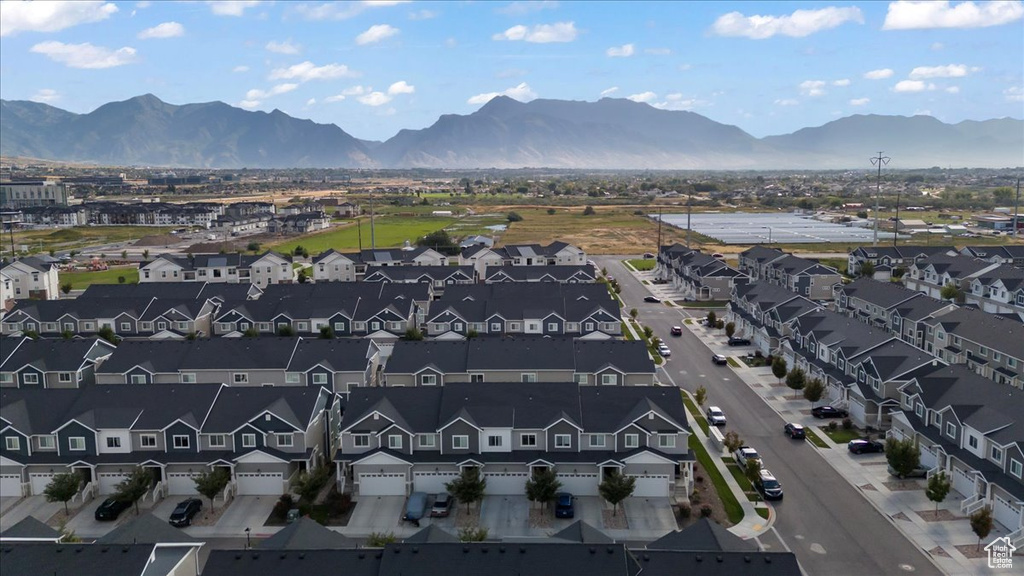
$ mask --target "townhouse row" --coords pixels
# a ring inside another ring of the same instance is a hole
[[[681,292],[684,299],[699,301],[723,301],[728,299],[735,284],[749,282],[749,276],[727,265],[724,260],[686,247],[678,243],[670,246],[662,246],[657,256],[655,274],[658,279],[669,282],[673,288]]]
[[[783,287],[790,291],[815,301],[827,301],[832,299],[834,287],[842,282],[842,277],[835,268],[821,264],[817,260],[803,258],[774,249],[762,246],[755,246],[739,254],[739,270],[745,274],[753,281],[765,282]]]
[[[908,288],[922,292],[934,298],[941,298],[945,286],[953,286],[960,292],[955,298],[960,303],[974,305],[986,312],[994,314],[1012,314],[1024,318],[1024,269],[1013,265],[957,254],[940,254],[921,259],[910,266],[903,280]]]

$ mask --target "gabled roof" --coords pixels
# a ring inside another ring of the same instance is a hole
[[[548,276],[552,277],[552,281],[565,281],[574,277],[583,277],[593,280],[595,276],[594,268],[589,265],[551,265],[521,266],[506,265],[488,267],[486,271],[488,280],[499,274],[503,274],[512,280],[525,282]]]
[[[581,520],[579,520],[551,536],[552,539],[556,539],[589,544],[609,544],[614,543],[614,540],[598,529]]]
[[[682,530],[673,531],[650,543],[645,547],[649,550],[704,551],[711,552],[749,552],[758,550],[758,545],[752,541],[745,540],[733,534],[717,523],[703,517],[690,526]]]
[[[27,516],[2,532],[0,532],[0,541],[13,539],[22,540],[57,541],[63,536],[59,531],[51,527],[31,516]]]
[[[460,542],[459,538],[432,524],[404,539],[403,542],[408,544],[417,543],[423,544],[426,543],[455,543]]]
[[[15,371],[27,365],[31,365],[42,372],[73,372],[95,359],[110,354],[115,350],[115,346],[101,339],[37,339],[25,338],[16,344],[11,345],[12,339],[5,339],[4,354],[0,356],[0,371]]]
[[[16,544],[4,543],[0,555],[3,559],[3,576],[32,576],[56,574],[73,574],[77,576],[139,576],[145,574],[160,574],[158,566],[165,569],[164,574],[169,573],[190,550],[179,548],[167,548],[157,562],[152,562],[155,553],[154,546],[149,544],[129,544],[118,547],[114,554],[109,546],[90,544],[62,544],[22,543]]]
[[[301,517],[296,521],[285,527],[269,538],[259,543],[259,550],[315,550],[353,548],[357,547],[356,541],[323,526],[308,517]]]
[[[1014,357],[1019,360],[1024,359],[1024,323],[1011,318],[987,313],[973,308],[961,308],[927,321],[928,325],[939,326],[947,333],[952,334]]]
[[[325,404],[323,397],[330,394],[325,389],[317,386],[303,387],[224,387],[202,424],[202,433],[230,433],[245,425],[261,414],[269,412],[299,430],[305,431],[313,417]]]
[[[192,543],[201,544],[198,540],[158,518],[151,513],[143,513],[123,524],[96,540],[96,544],[147,544]]]
[[[53,262],[48,262],[38,257],[30,256],[20,258],[11,262],[6,261],[0,262],[0,269],[4,269],[15,266],[17,264],[42,272],[48,272],[57,265]]]

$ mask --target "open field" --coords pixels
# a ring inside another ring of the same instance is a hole
[[[79,290],[84,289],[93,284],[115,284],[119,283],[118,277],[124,276],[126,283],[137,283],[139,276],[138,267],[119,267],[102,271],[90,272],[59,272],[59,281],[62,285],[67,282],[71,282],[73,290]]]
[[[52,250],[63,251],[98,245],[126,242],[150,235],[167,234],[173,229],[169,227],[130,226],[79,226],[71,228],[58,228],[19,230],[14,232],[14,243],[20,251],[20,245],[27,245],[31,253],[46,253]],[[10,251],[10,236],[4,233],[2,245],[4,250]]]
[[[407,240],[413,243],[420,237],[445,227],[454,222],[455,218],[422,216],[404,217],[383,216],[375,219],[374,233],[375,247],[399,247]],[[290,252],[300,245],[314,255],[330,249],[345,251],[358,250],[360,245],[360,226],[354,221],[347,225],[316,233],[274,244],[269,244],[265,247],[286,253]],[[362,247],[366,249],[371,247],[371,233],[368,219],[363,219],[361,225]]]

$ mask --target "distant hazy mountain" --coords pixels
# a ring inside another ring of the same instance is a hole
[[[72,114],[44,104],[22,101],[0,101],[0,154],[66,161],[93,162],[101,164],[223,168],[260,167],[374,167],[363,144],[334,125],[325,125],[293,118],[277,110],[270,113],[247,111],[218,102],[177,106],[165,103],[152,95],[143,95],[126,101],[109,103],[87,114]]]
[[[789,134],[757,139],[737,127],[718,123],[696,113],[664,110],[623,99],[605,99],[595,102],[540,100],[524,103],[500,96],[469,115],[442,115],[434,125],[421,130],[403,130],[385,143],[355,139],[337,126],[296,119],[276,110],[270,113],[245,111],[219,102],[174,106],[148,95],[105,105],[88,114],[74,114],[41,103],[0,100],[0,154],[103,164],[205,167],[213,168],[356,167],[503,168],[536,167],[597,169],[811,169],[864,167],[869,157],[881,149],[893,159],[892,167],[1007,167],[1024,165],[1024,120],[1003,119],[945,124],[930,116],[852,116]]]

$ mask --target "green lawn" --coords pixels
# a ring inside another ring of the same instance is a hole
[[[68,250],[103,244],[123,242],[139,239],[144,236],[157,235],[169,233],[173,228],[167,227],[127,226],[76,226],[71,228],[20,230],[14,232],[14,244],[19,245],[27,245],[29,253],[46,253],[50,250]],[[3,247],[6,250],[10,248],[10,237],[5,233]]]
[[[683,397],[684,404],[690,413],[693,419],[697,421],[698,424],[703,431],[705,435],[709,435],[709,424],[692,399],[688,396],[684,394]]]
[[[730,366],[734,368],[741,368],[741,364],[732,357],[726,357],[727,361]]]
[[[744,514],[742,507],[729,487],[721,473],[698,438],[691,434],[689,440],[689,447],[695,454],[698,461],[712,482],[721,499],[729,521],[736,525],[743,520]]]
[[[769,509],[767,508],[757,507],[756,510],[759,516],[766,520],[769,518]]]
[[[746,493],[751,501],[757,501],[758,499],[757,494],[752,484],[741,469],[738,464],[732,461],[726,461],[727,467],[741,488]]]
[[[374,245],[379,248],[400,247],[407,240],[412,243],[422,236],[446,227],[455,222],[455,218],[422,216],[387,216],[374,219]],[[302,246],[311,254],[318,254],[332,248],[341,251],[351,251],[358,250],[360,246],[360,227],[353,221],[348,225],[266,246],[282,253],[290,253],[298,246]],[[370,226],[368,219],[363,219],[361,225],[362,247],[369,250],[371,244]]]
[[[805,432],[808,439],[811,442],[816,446],[820,448],[830,449],[830,446],[826,443],[816,434],[811,430],[809,428],[805,428]]]
[[[639,271],[648,271],[653,270],[656,266],[656,260],[652,259],[631,259],[625,261],[636,270]]]
[[[119,283],[119,277],[125,277],[125,283],[138,283],[138,267],[120,267],[102,271],[90,272],[59,272],[59,281],[62,285],[67,282],[71,282],[73,291],[87,288],[90,284],[115,284]]]
[[[728,302],[723,300],[713,300],[711,301],[675,301],[675,304],[687,308],[724,308]]]
[[[854,439],[861,438],[862,436],[861,432],[855,428],[852,428],[848,430],[844,429],[840,426],[834,431],[830,430],[826,425],[820,428],[832,441],[838,444],[845,444]]]

